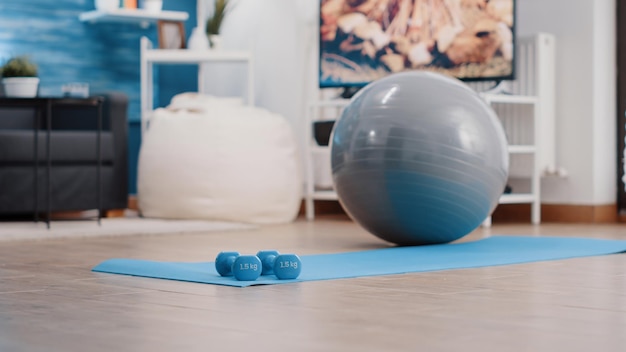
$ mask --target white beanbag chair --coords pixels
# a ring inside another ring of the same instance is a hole
[[[242,105],[238,100],[214,98],[192,93],[186,93],[175,97],[167,108],[155,110],[142,141],[139,158],[138,173],[138,206],[143,217],[182,219],[202,219],[262,224],[291,222],[297,217],[302,197],[302,175],[297,143],[291,126],[283,117],[263,109]]]

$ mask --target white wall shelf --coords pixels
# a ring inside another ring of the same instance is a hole
[[[206,62],[239,62],[246,63],[251,60],[251,54],[248,52],[235,52],[227,51],[205,50],[170,49],[150,49],[152,50],[145,50],[143,59],[152,63],[167,64],[190,64]]]
[[[526,194],[521,193],[519,194],[504,194],[501,196],[499,200],[499,204],[512,204],[527,203],[531,203],[535,200],[536,196],[535,195],[530,193]]]
[[[156,22],[160,20],[180,22],[186,21],[190,15],[186,12],[176,11],[163,11],[155,12],[142,9],[130,9],[120,8],[114,10],[100,11],[96,10],[82,13],[79,16],[79,20],[83,22],[96,23],[136,23],[144,28],[148,27],[150,23]]]
[[[537,150],[536,146],[532,145],[510,145],[509,144],[508,149],[509,154],[534,154]]]
[[[141,92],[141,115],[142,133],[144,133],[147,127],[147,123],[153,109],[154,93],[153,87],[154,83],[153,70],[155,64],[191,64],[198,65],[198,92],[205,95],[208,88],[204,73],[205,71],[205,65],[213,63],[236,63],[247,64],[247,97],[249,106],[254,104],[254,72],[253,57],[251,53],[247,52],[238,52],[210,50],[166,49],[158,49],[154,48],[150,40],[146,37],[142,37],[140,42]]]
[[[336,192],[332,190],[318,190],[313,193],[313,195],[314,199],[319,200],[338,200]]]
[[[480,94],[488,103],[492,103],[515,104],[535,104],[538,102],[538,98],[535,96],[529,96],[506,94],[490,94],[485,93]]]

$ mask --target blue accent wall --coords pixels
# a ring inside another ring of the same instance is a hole
[[[157,40],[156,25],[143,29],[138,24],[116,23],[84,23],[79,21],[79,13],[94,10],[94,0],[0,0],[0,64],[15,55],[29,55],[39,67],[40,95],[61,95],[61,85],[71,82],[88,82],[91,93],[113,90],[122,91],[129,96],[129,190],[131,194],[136,193],[136,168],[140,142],[140,37],[147,36],[156,46]],[[171,97],[180,92],[197,90],[197,68],[193,66],[162,66],[155,70],[157,101],[156,106],[166,106]],[[164,10],[188,11],[189,17],[185,24],[187,38],[196,24],[196,0],[164,0]]]

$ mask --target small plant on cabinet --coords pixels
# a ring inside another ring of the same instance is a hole
[[[33,97],[37,96],[38,84],[39,86],[38,70],[37,66],[26,56],[17,56],[8,60],[0,69],[0,74],[2,77],[2,81],[4,92],[7,97]]]

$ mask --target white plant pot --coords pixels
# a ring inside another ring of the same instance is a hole
[[[192,33],[187,44],[188,49],[193,50],[208,50],[210,46],[208,37],[204,32],[202,28],[197,27],[192,30]]]
[[[111,11],[119,8],[120,6],[120,1],[118,0],[95,0],[94,4],[97,11]]]
[[[212,48],[210,49],[217,50],[221,49],[222,43],[222,37],[218,34],[212,34],[214,35],[209,35],[209,39],[211,47]]]
[[[12,77],[10,78],[3,78],[2,83],[4,87],[4,92],[6,97],[20,97],[29,98],[36,97],[38,89],[39,82],[39,78],[35,77]]]
[[[143,7],[146,11],[153,13],[156,13],[161,11],[163,6],[163,1],[161,0],[144,0]]]

